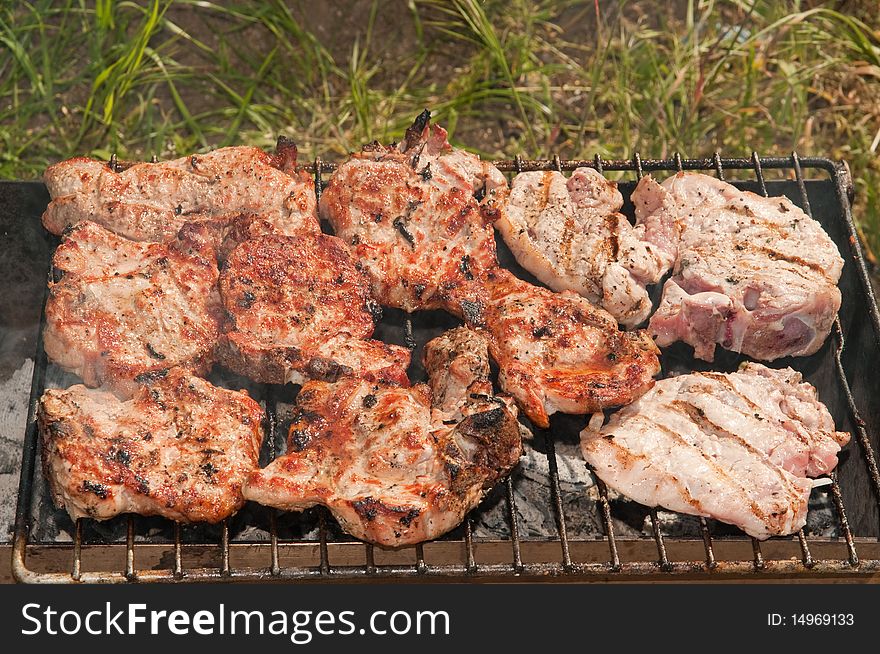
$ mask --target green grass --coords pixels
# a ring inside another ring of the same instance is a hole
[[[35,0],[0,4],[0,178],[35,178],[49,162],[82,153],[106,158],[113,151],[126,158],[171,157],[220,145],[245,142],[269,147],[280,133],[296,139],[304,156],[341,156],[366,141],[398,139],[413,116],[427,105],[458,143],[490,156],[525,156],[626,157],[639,150],[644,156],[700,156],[718,149],[732,156],[799,152],[847,159],[857,182],[856,216],[871,252],[880,253],[880,30],[875,1],[813,2],[759,0],[654,2],[645,1],[396,0],[353,3],[341,11],[316,9],[316,3],[175,1],[107,2]]]

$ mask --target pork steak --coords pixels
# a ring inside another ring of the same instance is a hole
[[[186,224],[176,239],[166,243],[132,242],[89,220],[71,227],[53,257],[53,274],[46,306],[44,346],[49,359],[68,371],[78,375],[88,387],[104,386],[124,398],[135,392],[140,382],[175,366],[184,366],[199,374],[211,369],[220,337],[223,314],[217,284],[219,274],[211,241],[199,224]]]
[[[341,238],[351,244],[355,258],[370,278],[372,294],[380,303],[408,311],[442,308],[462,319],[471,328],[482,331],[490,341],[490,353],[501,369],[499,380],[503,390],[513,395],[530,420],[545,428],[553,411],[582,413],[627,403],[649,388],[659,368],[657,349],[644,333],[621,333],[613,316],[572,292],[556,294],[520,280],[498,265],[492,224],[499,216],[507,191],[506,180],[497,168],[448,143],[446,131],[429,123],[429,114],[422,113],[407,132],[406,140],[394,146],[369,145],[338,167],[321,198],[320,211]]]
[[[309,174],[296,169],[296,146],[281,139],[276,154],[269,154],[257,148],[242,146],[221,148],[210,152],[157,163],[139,163],[117,173],[105,162],[79,157],[49,166],[43,177],[52,199],[43,216],[43,224],[49,232],[59,235],[69,226],[85,220],[97,222],[120,235],[133,240],[158,242],[174,239],[183,223],[206,221],[225,223],[242,213],[260,215],[286,234],[319,233],[313,180]]]
[[[673,263],[667,248],[668,237],[664,223],[653,220],[632,225],[620,211],[623,199],[616,185],[591,168],[576,168],[568,179],[558,171],[540,171],[519,173],[513,180],[508,200],[500,217],[495,224],[519,264],[555,291],[569,290],[578,293],[609,312],[621,324],[632,328],[647,319],[653,309],[645,285],[657,283]]]
[[[849,433],[837,432],[827,408],[819,402],[815,388],[802,380],[801,374],[789,368],[778,370],[747,362],[736,373],[693,373],[661,380],[640,399],[617,412],[603,428],[586,428],[581,434],[582,453],[595,472],[609,486],[646,506],[660,506],[683,513],[714,518],[737,526],[750,535],[760,539],[793,533],[805,524],[810,493],[815,483],[809,478],[827,474],[838,464],[837,453],[850,439]]]
[[[133,398],[123,402],[112,394],[78,385],[65,390],[48,389],[40,400],[37,418],[41,435],[43,468],[56,506],[65,508],[73,520],[83,517],[104,520],[125,513],[162,516],[181,522],[219,522],[237,511],[245,503],[240,489],[246,476],[256,467],[263,436],[263,409],[245,393],[218,388],[182,369],[175,367],[142,386]]]
[[[662,299],[648,326],[660,347],[681,340],[694,347],[695,356],[712,362],[716,345],[768,362],[786,356],[805,356],[815,353],[828,337],[842,299],[837,284],[844,264],[837,247],[821,226],[785,197],[761,197],[704,174],[680,173],[659,184],[649,177],[643,177],[632,195],[638,219],[660,221],[678,232],[673,275],[664,285]]]
[[[408,385],[406,370],[411,356],[408,349],[371,339],[378,307],[371,299],[367,280],[356,267],[345,244],[336,237],[324,235],[298,237],[264,234],[244,241],[233,249],[225,263],[220,278],[220,289],[227,317],[226,331],[219,354],[220,362],[230,369],[260,382],[301,384],[310,378],[333,382],[343,376],[356,376],[375,381]]]
[[[243,490],[247,498],[279,509],[298,511],[320,504],[328,507],[345,530],[359,539],[394,548],[435,538],[455,527],[497,481],[512,470],[521,455],[521,432],[514,410],[505,400],[492,396],[486,342],[477,334],[464,328],[441,336],[426,345],[426,367],[432,372],[431,385],[421,384],[408,388],[347,378],[333,384],[315,381],[304,385],[297,399],[297,413],[289,432],[288,452],[250,476]]]

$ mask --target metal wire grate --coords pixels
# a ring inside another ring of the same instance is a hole
[[[699,519],[700,539],[690,540],[664,536],[657,510],[648,511],[653,538],[634,540],[617,538],[608,488],[596,478],[596,508],[604,533],[601,539],[590,540],[570,538],[563,501],[553,432],[536,430],[536,439],[543,444],[548,463],[551,511],[555,519],[555,537],[540,541],[523,539],[512,479],[503,481],[502,495],[510,536],[506,541],[477,541],[470,516],[464,520],[460,538],[448,538],[395,553],[411,555],[409,562],[380,563],[377,556],[383,550],[355,541],[335,541],[328,526],[332,518],[324,508],[318,510],[318,540],[286,540],[280,537],[276,512],[268,512],[268,541],[231,543],[228,520],[221,524],[218,542],[196,547],[212,564],[185,567],[183,554],[194,546],[182,543],[181,526],[175,523],[169,557],[162,557],[160,566],[140,567],[142,555],[168,551],[169,545],[136,542],[136,517],[127,515],[123,566],[87,572],[83,566],[83,550],[93,547],[83,542],[83,520],[76,521],[72,545],[41,545],[32,539],[30,519],[34,495],[38,440],[34,411],[46,383],[47,358],[43,349],[41,324],[29,403],[13,548],[13,572],[18,580],[34,583],[344,579],[367,578],[526,578],[617,579],[656,576],[699,578],[773,576],[863,576],[880,572],[880,532],[856,538],[849,524],[837,472],[832,474],[830,491],[846,556],[839,556],[840,539],[811,538],[802,530],[792,539],[772,539],[763,543],[741,536],[714,538],[706,519]],[[494,163],[502,172],[569,171],[579,167],[634,173],[637,179],[653,171],[707,171],[724,180],[726,171],[751,171],[762,195],[769,196],[766,170],[783,171],[793,177],[803,210],[813,216],[803,169],[823,170],[829,177],[846,244],[837,242],[856,274],[859,302],[863,303],[874,345],[880,348],[880,319],[850,211],[851,180],[846,165],[822,158],[778,157],[722,158],[718,152],[706,159],[642,159],[637,152],[630,160],[604,160],[597,154],[592,161],[552,159],[531,161],[520,158]],[[867,471],[865,492],[880,508],[880,478],[874,449],[844,367],[845,333],[838,317],[832,330],[834,381],[844,397],[858,449]],[[269,459],[276,457],[280,428],[277,389],[266,385],[263,398],[268,419]],[[319,200],[324,177],[336,167],[317,158],[308,168],[314,175]],[[718,549],[750,544],[751,557],[721,555]],[[283,561],[282,553],[303,553],[310,562],[293,564]],[[681,561],[670,555],[670,546],[680,546],[690,555]],[[46,570],[32,564],[36,554],[50,562]],[[61,571],[59,554],[71,556],[68,571]],[[113,156],[109,162],[114,171],[126,167]],[[792,555],[791,544],[796,542],[799,555]]]

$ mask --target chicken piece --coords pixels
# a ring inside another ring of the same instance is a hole
[[[48,231],[60,236],[66,227],[87,219],[96,222],[120,235],[133,240],[162,242],[174,239],[184,222],[212,221],[225,223],[242,213],[258,213],[285,234],[320,233],[312,176],[295,169],[296,146],[282,138],[274,156],[257,148],[241,146],[221,148],[202,155],[194,155],[166,162],[136,164],[120,172],[114,172],[107,163],[85,158],[74,158],[49,167],[43,176],[52,200],[43,216],[43,224]]]
[[[460,299],[470,294],[474,278],[497,265],[491,222],[495,220],[507,190],[506,178],[493,166],[479,160],[476,156],[450,146],[444,128],[428,124],[430,114],[426,110],[408,131],[406,140],[395,146],[369,145],[338,167],[321,196],[320,215],[329,221],[337,235],[350,245],[354,257],[369,275],[373,296],[384,305],[408,311],[443,308],[459,314]]]
[[[328,507],[347,532],[367,542],[394,547],[431,540],[456,527],[491,487],[516,466],[521,453],[521,436],[515,414],[502,399],[491,396],[485,340],[475,333],[463,329],[450,336],[442,336],[426,344],[426,366],[432,373],[431,385],[421,384],[406,388],[347,378],[334,384],[316,381],[305,384],[297,397],[298,411],[289,433],[288,452],[250,476],[243,491],[248,499],[284,510],[299,511],[319,504]],[[432,387],[443,391],[432,400]]]
[[[92,222],[86,221],[77,224],[69,230],[53,256],[53,276],[47,301],[44,346],[50,360],[82,378],[88,387],[104,386],[123,398],[131,395],[142,381],[176,366],[185,366],[197,374],[206,373],[213,364],[221,330],[223,313],[217,286],[219,275],[212,245],[199,224],[184,225],[177,240],[166,243],[145,243],[130,241]]]
[[[504,391],[514,396],[525,413],[537,427],[549,427],[549,415],[557,411],[574,414],[583,414],[629,403],[650,388],[660,368],[655,344],[645,332],[622,332],[608,313],[594,306],[586,299],[570,291],[556,293],[520,280],[506,270],[498,270],[487,282],[482,298],[466,305],[465,319],[470,325],[483,330],[489,338],[490,351],[499,368],[499,383]]]
[[[658,223],[639,223],[634,228],[620,212],[624,201],[615,184],[591,168],[577,168],[567,180],[562,173],[554,171],[520,173],[514,178],[507,204],[499,219],[495,224],[520,265],[555,291],[569,290],[578,293],[609,312],[622,324],[631,327],[643,322],[649,316],[652,307],[645,285],[657,283],[673,263],[665,248],[667,235],[655,229]]]
[[[768,362],[786,356],[805,356],[815,353],[828,337],[842,299],[837,284],[844,263],[835,244],[818,223],[784,197],[761,197],[704,174],[680,173],[659,185],[649,177],[642,178],[633,195],[638,219],[660,221],[679,233],[673,276],[665,283],[660,304],[648,327],[660,347],[681,340],[694,347],[695,357],[712,362],[716,345]]]
[[[245,503],[240,489],[247,474],[256,469],[263,436],[261,407],[244,393],[220,389],[178,367],[153,377],[131,400],[121,401],[112,394],[78,385],[65,390],[48,389],[39,402],[37,419],[42,441],[42,463],[55,505],[66,509],[73,520],[83,517],[104,520],[125,513],[162,516],[182,522],[219,522],[236,512]]]
[[[366,279],[356,268],[345,245],[337,238],[323,234],[300,238],[276,235],[259,236],[245,241],[234,249],[227,260],[220,278],[220,290],[228,318],[227,328],[219,354],[221,364],[258,382],[303,384],[308,378],[335,382],[340,376],[351,375],[378,382],[408,385],[406,371],[410,356],[410,350],[369,339],[374,330],[374,313],[380,310],[370,297]]]
[[[513,395],[530,419],[542,428],[549,425],[549,414],[557,410],[581,413],[628,402],[651,386],[651,377],[659,370],[656,347],[642,334],[620,334],[613,318],[574,293],[556,294],[520,281],[498,266],[490,223],[498,217],[506,192],[505,179],[494,167],[448,145],[444,129],[428,125],[428,115],[422,113],[399,146],[387,148],[374,144],[338,167],[321,199],[320,210],[351,248],[370,277],[373,295],[383,304],[407,310],[442,308],[463,319],[471,327],[487,331],[492,356],[502,369],[499,378],[503,390]],[[563,315],[575,321],[562,327]],[[557,329],[540,329],[553,324]]]
[[[837,464],[837,453],[850,439],[849,433],[837,432],[827,408],[818,401],[816,390],[791,368],[775,370],[750,362],[734,373],[692,373],[660,381],[640,399],[613,415],[608,424],[597,431],[587,428],[581,434],[582,453],[600,478],[619,492],[643,504],[716,519],[736,525],[758,539],[795,532],[805,524],[813,477],[829,473]]]

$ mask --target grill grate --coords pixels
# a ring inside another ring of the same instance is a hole
[[[742,536],[713,538],[707,520],[699,518],[700,539],[664,537],[657,509],[648,511],[653,538],[633,540],[616,537],[608,488],[596,478],[596,507],[604,535],[597,540],[571,539],[565,515],[554,436],[550,431],[535,430],[535,440],[544,445],[549,471],[550,500],[556,535],[548,541],[523,540],[512,479],[503,481],[503,503],[510,534],[508,541],[476,541],[471,516],[465,518],[460,539],[448,538],[401,551],[413,555],[413,563],[377,563],[380,548],[354,541],[334,541],[328,526],[333,519],[325,508],[318,508],[318,540],[288,540],[280,538],[276,511],[268,512],[268,541],[231,543],[229,521],[221,523],[218,543],[200,547],[183,543],[181,525],[174,523],[170,562],[150,568],[138,567],[142,555],[168,552],[169,545],[136,542],[136,516],[126,516],[125,559],[120,569],[104,565],[100,571],[84,571],[82,553],[94,547],[83,542],[83,519],[75,523],[72,545],[40,545],[30,531],[38,445],[35,409],[46,383],[47,360],[42,344],[41,321],[30,398],[14,535],[13,570],[18,581],[41,583],[167,581],[286,580],[380,578],[528,578],[617,579],[653,576],[700,578],[774,576],[802,577],[871,575],[880,571],[880,527],[875,525],[876,534],[855,538],[848,519],[837,471],[831,475],[830,491],[847,556],[834,556],[840,549],[839,538],[810,538],[801,529],[794,538],[777,538],[762,542]],[[786,172],[796,185],[801,208],[813,216],[803,169],[824,170],[833,186],[841,231],[848,243],[837,245],[848,253],[847,266],[854,266],[860,298],[849,298],[847,302],[863,301],[871,345],[880,345],[880,319],[850,212],[851,181],[846,166],[824,158],[778,157],[722,158],[719,153],[704,159],[642,159],[637,152],[630,160],[604,160],[597,154],[592,161],[552,159],[531,161],[519,157],[494,163],[502,172],[569,170],[589,166],[603,173],[621,171],[635,174],[636,179],[654,171],[706,171],[724,180],[726,171],[751,171],[762,195],[769,196],[766,170]],[[834,382],[845,398],[853,433],[866,469],[866,495],[880,508],[880,477],[873,446],[844,368],[845,333],[838,317],[832,330]],[[281,435],[276,388],[264,387],[269,460],[276,456]],[[319,200],[324,176],[336,167],[318,158],[308,168],[314,175]],[[193,548],[208,558],[212,565],[184,566],[184,552]],[[319,559],[308,564],[287,564],[282,561],[282,551]],[[679,561],[670,556],[669,545],[683,546],[691,556]],[[50,562],[47,571],[32,564],[37,553]],[[128,166],[113,155],[109,163],[115,172]],[[720,553],[731,545],[739,547],[732,558]],[[363,562],[353,563],[352,547],[360,551]],[[62,559],[70,554],[69,572],[62,571]],[[751,558],[742,556],[742,545],[751,545]],[[795,539],[800,556],[790,554]],[[491,560],[481,561],[484,548]]]

